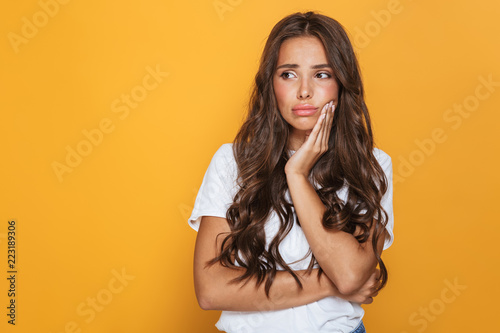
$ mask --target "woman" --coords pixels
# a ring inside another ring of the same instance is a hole
[[[360,304],[369,304],[387,282],[387,271],[381,257],[382,251],[390,246],[393,240],[392,181],[392,165],[390,156],[374,146],[370,119],[366,105],[358,64],[350,42],[343,28],[336,20],[313,12],[288,15],[272,29],[264,49],[249,106],[249,113],[233,143],[222,145],[213,157],[201,185],[189,223],[198,232],[194,260],[194,280],[197,299],[202,309],[223,310],[216,328],[229,332],[366,332],[362,320],[364,312]]]

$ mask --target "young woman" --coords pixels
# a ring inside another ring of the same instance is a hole
[[[366,332],[362,320],[364,312],[360,304],[369,304],[387,281],[387,270],[381,258],[382,251],[388,248],[393,242],[392,173],[391,157],[374,146],[370,117],[364,101],[364,92],[357,61],[350,42],[342,26],[332,18],[313,12],[292,14],[282,19],[272,30],[264,49],[250,102],[248,115],[233,143],[222,145],[214,155],[201,185],[189,223],[198,232],[194,257],[194,279],[196,296],[202,309],[223,311],[215,327],[227,332]]]

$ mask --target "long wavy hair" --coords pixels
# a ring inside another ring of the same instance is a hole
[[[378,291],[386,285],[388,274],[376,245],[384,230],[388,217],[380,202],[388,186],[384,172],[373,154],[374,144],[369,114],[364,99],[364,91],[358,63],[351,44],[343,27],[335,19],[310,11],[305,13],[298,12],[285,17],[274,26],[265,45],[248,106],[248,115],[233,142],[233,153],[237,164],[239,189],[225,215],[231,230],[221,242],[220,255],[207,262],[207,266],[219,262],[226,267],[237,267],[235,263],[246,269],[244,273],[230,282],[234,283],[245,280],[245,284],[254,276],[258,287],[265,280],[265,290],[267,297],[279,265],[293,276],[300,288],[303,288],[301,281],[283,259],[278,249],[280,243],[290,231],[295,223],[300,224],[293,212],[293,203],[286,200],[287,184],[284,168],[289,156],[288,142],[290,126],[281,115],[278,109],[273,87],[273,77],[275,73],[280,46],[287,38],[316,36],[324,46],[329,64],[333,68],[339,87],[339,96],[329,140],[329,149],[312,168],[311,175],[318,195],[326,207],[322,222],[324,228],[340,230],[353,234],[360,243],[367,241],[374,221],[375,225],[372,244],[381,272]],[[281,225],[278,232],[266,249],[265,223],[272,211],[276,212]],[[345,203],[336,194],[344,185],[348,189]],[[317,262],[313,253],[307,270],[311,272]],[[317,278],[324,272],[320,266]]]

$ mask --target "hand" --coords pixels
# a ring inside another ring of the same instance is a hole
[[[287,175],[298,174],[308,177],[310,171],[319,158],[328,150],[328,143],[333,120],[335,106],[332,100],[323,107],[323,108],[317,122],[311,132],[306,137],[305,141],[302,145],[293,155],[288,161],[285,166],[285,172]]]

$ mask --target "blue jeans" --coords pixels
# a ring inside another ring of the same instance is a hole
[[[355,330],[350,333],[366,333],[366,331],[362,321],[361,321],[359,325],[357,326]]]

